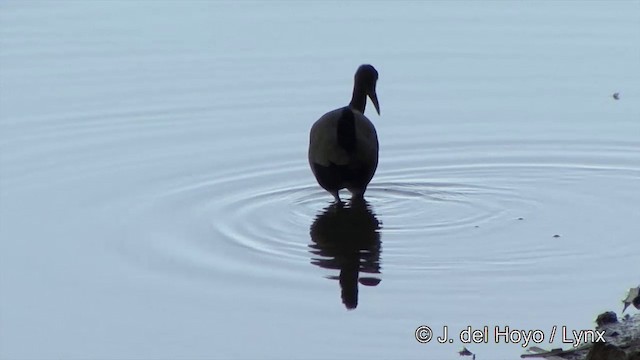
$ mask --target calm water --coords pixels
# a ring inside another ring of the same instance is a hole
[[[458,359],[462,342],[419,344],[413,337],[417,326],[449,327],[454,336],[467,326],[500,326],[549,332],[553,325],[566,325],[571,329],[591,328],[596,313],[619,309],[624,290],[638,283],[640,211],[640,2],[346,2],[96,1],[3,1],[0,5],[0,357],[6,359],[98,358],[102,359],[323,358],[377,359],[406,358]],[[316,183],[305,161],[309,126],[325,112],[348,103],[354,70],[362,63],[373,63],[381,74],[378,87],[382,116],[366,111],[378,129],[381,146],[380,166],[367,194],[368,203],[338,208]],[[466,346],[482,359],[516,358],[524,351],[520,344],[491,343]]]

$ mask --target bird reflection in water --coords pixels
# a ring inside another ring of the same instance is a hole
[[[380,263],[381,243],[379,230],[381,225],[365,200],[353,200],[347,204],[340,202],[333,203],[317,216],[310,228],[310,234],[312,242],[309,246],[312,255],[311,263],[323,268],[340,270],[339,276],[330,276],[327,278],[339,280],[342,300],[347,309],[355,309],[358,304],[358,283],[367,286],[377,286],[380,282]],[[372,276],[360,276],[360,273],[377,274]]]

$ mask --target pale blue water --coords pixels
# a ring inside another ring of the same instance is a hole
[[[0,359],[348,358],[353,359],[421,358],[456,359],[464,344],[419,344],[413,336],[417,326],[448,327],[454,335],[466,327],[499,326],[548,332],[554,324],[580,330],[594,327],[590,320],[604,310],[619,310],[624,290],[638,284],[640,207],[640,2],[408,2],[3,1],[0,10]],[[318,187],[305,161],[309,127],[321,114],[348,103],[354,70],[362,63],[372,63],[380,73],[378,88],[382,116],[366,111],[378,130],[381,146],[380,166],[367,194],[369,208],[330,209],[331,196]],[[522,345],[492,343],[465,345],[481,359],[518,358]],[[357,285],[357,309],[347,312],[341,296],[352,296]]]

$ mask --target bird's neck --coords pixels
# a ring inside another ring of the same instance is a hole
[[[354,87],[351,101],[348,106],[364,114],[365,109],[366,105],[366,90],[362,87],[355,83]]]

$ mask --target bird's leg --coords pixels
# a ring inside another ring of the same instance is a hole
[[[352,195],[351,199],[356,201],[360,201],[364,200],[364,194],[366,190],[366,188],[349,188],[348,190],[350,191]]]
[[[330,193],[334,196],[334,198],[336,203],[340,204],[342,202],[339,196],[339,191],[337,190],[333,192]]]
[[[352,195],[351,199],[350,200],[350,204],[352,208],[361,207],[367,207],[367,203],[362,194],[358,195]]]

